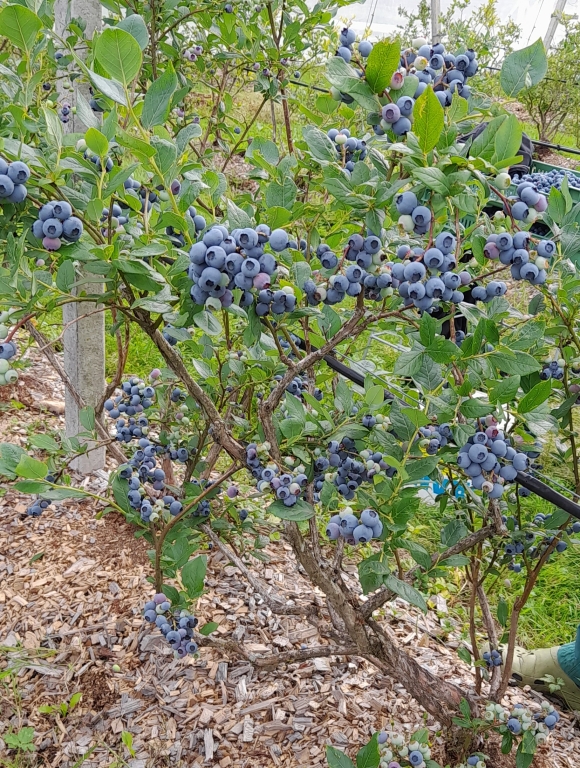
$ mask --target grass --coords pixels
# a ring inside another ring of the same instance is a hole
[[[577,574],[580,568],[580,543],[572,539],[572,543],[564,553],[555,555],[544,567],[526,605],[521,614],[518,629],[518,643],[528,648],[549,647],[569,642],[574,639],[577,627],[580,622],[580,593],[577,586]],[[504,568],[498,579],[488,578],[488,596],[494,616],[501,596],[510,604],[520,594],[524,584],[524,575],[516,575]],[[446,596],[449,608],[461,622],[465,622],[468,599],[468,590],[459,591],[464,576],[459,569],[454,569],[443,583],[439,579],[433,586],[435,591],[442,591]],[[441,528],[449,519],[440,514],[438,505],[424,505],[419,512],[416,519],[422,521],[417,533],[425,547],[432,552],[439,543]],[[522,501],[522,516],[529,521],[538,512],[548,513],[551,508],[541,499],[532,495]],[[550,475],[550,470],[546,467],[545,472]]]

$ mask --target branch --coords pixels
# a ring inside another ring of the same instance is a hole
[[[212,427],[212,436],[232,458],[237,459],[245,465],[246,455],[243,446],[232,437],[225,423],[209,395],[197,384],[188,371],[181,357],[167,341],[155,326],[148,314],[140,309],[133,310],[137,321],[154,342],[158,349],[170,368],[180,379],[190,394],[203,409]]]
[[[443,552],[432,555],[431,562],[431,568],[435,567],[441,562],[455,554],[459,554],[471,548],[480,542],[490,537],[495,532],[493,526],[486,526],[470,534]],[[383,587],[371,596],[361,607],[362,616],[366,618],[372,615],[372,613],[397,596],[394,592]],[[404,577],[404,581],[411,582],[420,571],[423,570],[421,566],[417,565],[406,573]]]

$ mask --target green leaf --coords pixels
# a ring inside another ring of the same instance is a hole
[[[385,395],[383,387],[379,385],[372,385],[365,393],[365,403],[369,406],[380,406],[384,401],[384,397]]]
[[[75,273],[72,260],[64,260],[59,267],[55,279],[56,285],[63,293],[69,293],[72,285],[75,281]]]
[[[230,226],[230,230],[236,228],[244,228],[251,227],[252,225],[251,219],[245,211],[239,207],[232,201],[227,198],[226,203],[228,222]]]
[[[127,107],[127,101],[122,84],[117,81],[106,78],[92,71],[88,70],[86,71],[93,85],[107,97],[115,102]]]
[[[432,150],[436,145],[439,139],[444,126],[444,110],[433,90],[432,86],[429,85],[418,98],[413,109],[413,132],[417,137],[421,149],[426,154]]]
[[[523,397],[518,406],[518,412],[522,414],[532,411],[547,400],[551,393],[552,388],[550,379],[545,381],[541,381],[537,384]]]
[[[60,150],[63,142],[63,135],[62,124],[56,112],[53,110],[43,107],[42,110],[47,128],[47,137],[50,143],[56,148]]]
[[[392,76],[399,66],[400,58],[400,43],[397,41],[389,41],[383,40],[373,45],[372,51],[367,59],[365,71],[365,78],[372,91],[377,94],[382,94],[390,84]]]
[[[23,5],[6,5],[0,12],[0,27],[1,33],[18,49],[24,51],[29,55],[32,50],[37,36],[43,26],[42,22],[38,16]]]
[[[415,606],[425,613],[427,613],[428,608],[424,598],[416,589],[406,582],[399,579],[392,574],[390,574],[385,580],[385,586],[410,604]]]
[[[178,152],[178,154],[182,154],[188,144],[192,139],[200,137],[202,133],[201,125],[191,123],[193,124],[188,125],[181,129],[177,136],[176,141]]]
[[[207,557],[204,555],[199,555],[186,563],[181,570],[181,579],[190,599],[194,599],[200,596],[203,592],[204,582],[207,569]]]
[[[403,546],[411,555],[415,562],[419,564],[425,571],[429,571],[432,563],[431,556],[427,550],[421,545],[413,541],[404,541]]]
[[[441,539],[442,545],[446,548],[452,547],[460,541],[468,532],[464,523],[459,520],[452,520],[444,526],[441,532]]]
[[[95,413],[93,408],[89,406],[86,406],[79,411],[79,419],[82,425],[86,430],[90,431],[94,430],[95,426]]]
[[[460,659],[466,664],[471,665],[472,661],[471,654],[468,649],[463,646],[461,646],[457,649],[457,653]]]
[[[299,498],[295,505],[290,507],[285,506],[283,502],[279,500],[272,503],[266,508],[266,512],[280,519],[298,522],[307,520],[313,517],[315,513],[314,509],[309,503]]]
[[[286,176],[281,184],[277,182],[271,182],[265,189],[265,202],[267,207],[282,207],[291,210],[295,202],[298,189],[291,176]]]
[[[335,146],[326,133],[311,125],[302,128],[302,134],[306,142],[308,149],[314,158],[323,164],[336,162],[337,155]]]
[[[215,336],[220,335],[223,331],[221,324],[211,312],[207,310],[203,310],[193,316],[193,323],[210,336]]]
[[[48,468],[45,463],[25,454],[21,456],[21,457],[14,471],[16,475],[23,478],[30,479],[44,479],[48,473]]]
[[[169,113],[169,109],[172,96],[177,87],[177,76],[171,62],[167,66],[166,71],[152,83],[145,94],[141,119],[143,127],[149,129],[156,125],[160,125],[165,122]]]
[[[100,120],[90,107],[88,102],[79,89],[76,93],[76,117],[88,128],[98,128],[100,125]]]
[[[142,55],[140,45],[132,35],[120,28],[108,28],[99,36],[94,46],[94,55],[98,62],[109,75],[126,86],[132,82],[140,71],[142,63]]]
[[[500,370],[509,374],[524,375],[538,371],[541,366],[532,356],[524,352],[516,351],[512,353],[500,352],[493,352],[488,355],[487,359]]]
[[[476,398],[471,398],[461,402],[460,411],[466,418],[477,418],[489,415],[493,409],[490,403]]]
[[[127,494],[129,490],[129,486],[128,481],[120,477],[118,473],[115,473],[111,482],[111,487],[116,504],[126,513],[130,513],[132,509],[128,501]]]
[[[389,575],[390,570],[386,561],[379,560],[379,555],[374,555],[362,561],[358,565],[359,579],[364,595],[374,591],[383,585],[385,576]]]
[[[356,768],[378,768],[380,761],[380,755],[378,743],[378,734],[374,733],[370,741],[357,753],[356,762]]]
[[[424,312],[420,319],[419,330],[420,338],[421,342],[425,347],[429,347],[434,341],[437,333],[438,323],[428,312]]]
[[[327,746],[326,751],[326,756],[329,768],[355,768],[354,764],[347,755],[343,752],[332,746]]]
[[[428,457],[409,461],[405,465],[405,470],[408,476],[407,481],[412,482],[416,481],[430,474],[434,470],[437,465],[439,460],[437,456],[426,456]]]
[[[488,395],[491,402],[503,404],[510,402],[516,397],[520,384],[520,376],[512,376],[503,378],[498,381],[488,381]]]
[[[519,745],[516,754],[516,761],[515,759],[516,768],[528,768],[532,763],[534,759],[534,754],[524,752],[523,746],[524,742],[522,741]]]
[[[469,111],[469,105],[467,99],[460,96],[457,90],[453,93],[451,106],[449,108],[447,114],[451,123],[459,122],[465,118]]]
[[[101,157],[107,155],[109,147],[109,143],[105,135],[95,128],[91,127],[85,132],[85,140],[88,146],[93,152]]]
[[[424,356],[415,350],[401,353],[395,362],[394,369],[394,374],[401,376],[412,376],[420,370],[422,365]],[[427,313],[424,313],[423,317],[427,316]]]
[[[140,15],[136,14],[132,14],[127,16],[117,24],[117,28],[122,29],[132,35],[138,43],[143,52],[149,43],[149,36],[146,23]]]
[[[495,152],[492,161],[494,164],[516,155],[520,147],[522,138],[522,130],[515,115],[511,114],[505,118],[495,136],[494,142]]]
[[[471,710],[468,702],[466,699],[462,699],[460,703],[460,708],[459,706],[460,711],[464,718],[469,719],[471,718]]]
[[[537,84],[545,77],[548,67],[548,63],[545,49],[542,40],[538,39],[535,43],[508,55],[503,63],[500,78],[500,83],[503,90],[508,96],[513,97],[521,91]]]
[[[428,188],[443,195],[449,194],[449,189],[446,177],[440,169],[435,167],[430,167],[428,168],[417,168],[413,170],[413,176]]]
[[[502,739],[501,750],[502,754],[510,754],[513,744],[513,738],[511,732],[507,731],[503,735]]]
[[[552,187],[549,194],[547,212],[549,215],[556,223],[561,224],[566,213],[566,201],[563,194],[556,187]],[[537,295],[541,298],[541,294]]]
[[[32,446],[44,451],[51,452],[56,452],[59,450],[59,446],[57,442],[49,435],[40,433],[31,436],[29,441]]]
[[[208,622],[199,629],[199,633],[205,636],[207,636],[211,634],[217,629],[219,625],[215,622]]]
[[[501,626],[506,627],[507,623],[508,615],[508,605],[502,596],[499,600],[497,608],[497,617],[499,622]]]
[[[501,126],[508,116],[504,114],[492,119],[487,125],[482,133],[474,139],[471,145],[469,153],[471,157],[480,157],[490,161],[495,151],[495,137]]]
[[[380,104],[377,97],[374,93],[365,79],[360,79],[355,69],[350,66],[339,56],[332,56],[327,63],[327,75],[330,82],[342,92],[349,94],[360,106],[372,112],[376,112],[380,110]]]

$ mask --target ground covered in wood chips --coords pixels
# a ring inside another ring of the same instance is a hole
[[[0,670],[12,670],[0,682],[0,765],[102,768],[111,765],[144,768],[219,766],[223,768],[322,767],[327,743],[347,750],[352,756],[377,728],[397,729],[408,734],[425,723],[432,733],[435,759],[444,739],[436,721],[426,715],[402,689],[361,659],[316,659],[271,670],[256,670],[246,662],[206,647],[196,659],[175,660],[159,634],[144,625],[140,609],[152,590],[146,578],[151,572],[144,540],[134,538],[130,527],[113,513],[96,520],[102,502],[71,500],[53,504],[38,520],[26,517],[27,499],[7,487],[0,501]],[[291,617],[275,617],[238,571],[220,552],[209,552],[207,590],[194,611],[202,622],[217,622],[217,637],[232,637],[254,653],[275,653],[323,643],[314,626]],[[28,433],[63,429],[63,390],[59,380],[36,352],[30,352],[31,367],[14,387],[0,389],[0,439],[25,446]],[[407,650],[442,678],[464,686],[471,685],[471,673],[457,657],[461,626],[450,632],[444,604],[426,617],[395,600],[384,617]],[[313,588],[299,576],[289,547],[282,542],[266,548],[271,562],[258,568],[262,577],[277,593],[310,596]],[[580,731],[573,713],[564,713],[557,733],[533,765],[539,768],[576,768],[580,763]],[[1,736],[33,726],[35,753],[25,760],[8,750]],[[82,699],[70,714],[40,714],[39,706],[66,702],[80,690]],[[77,481],[96,494],[105,493],[107,470]],[[490,747],[488,768],[511,768],[514,759],[502,757],[496,745]],[[511,688],[507,699],[537,705],[539,696]],[[347,565],[348,578],[355,580],[356,567]],[[131,751],[122,742],[132,738]]]

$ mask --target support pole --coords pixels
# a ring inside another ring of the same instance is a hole
[[[103,311],[84,317],[97,307],[96,303],[75,303],[63,305],[63,321],[67,328],[64,334],[64,368],[74,387],[87,406],[95,407],[105,391],[105,321]],[[102,27],[102,7],[99,0],[55,0],[55,32],[62,37],[66,37],[65,29],[72,19],[76,18],[85,21],[85,35],[89,40]],[[80,410],[77,402],[67,389],[65,395],[65,427],[67,436],[75,436],[86,430],[80,422]],[[73,464],[73,468],[84,474],[103,468],[105,463],[105,447],[79,457]],[[74,80],[74,90],[66,90],[61,86],[66,78],[60,78],[59,83],[59,103],[66,101],[75,107],[77,94],[80,90],[87,101],[91,98],[88,83]],[[71,120],[62,126],[66,133],[84,133],[87,127],[83,125],[77,115],[71,114]],[[92,293],[102,293],[103,286],[92,282],[88,289]],[[84,56],[83,47],[79,45],[78,56]]]
[[[432,44],[440,43],[440,37],[441,39],[439,20],[441,12],[440,4],[440,0],[431,0],[431,32]]]
[[[546,52],[549,50],[556,31],[558,26],[561,22],[562,17],[566,4],[566,0],[557,0],[556,4],[552,13],[547,31],[543,41]]]

